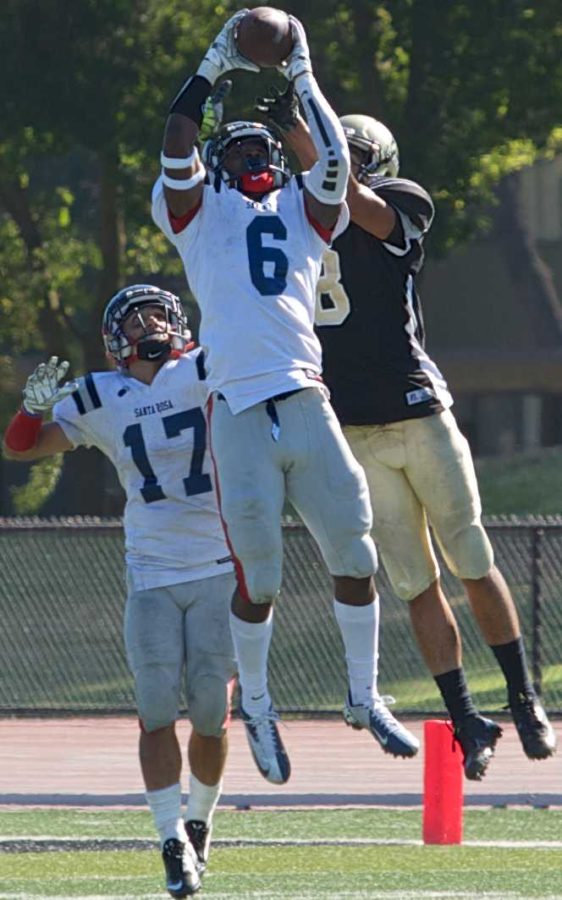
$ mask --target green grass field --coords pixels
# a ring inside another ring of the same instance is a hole
[[[496,457],[477,459],[476,466],[484,513],[488,515],[502,515],[506,514],[525,515],[562,515],[562,447],[552,447],[506,457]]]
[[[463,846],[422,846],[421,841],[421,810],[335,809],[297,811],[220,811],[216,817],[211,863],[200,894],[230,900],[237,898],[312,900],[318,898],[381,898],[401,900],[412,898],[562,898],[562,810],[494,809],[465,811],[465,833]],[[48,810],[0,812],[0,900],[24,900],[28,898],[165,898],[160,859],[148,813],[139,811]]]

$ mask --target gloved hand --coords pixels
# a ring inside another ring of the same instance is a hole
[[[207,99],[203,107],[203,114],[202,123],[199,132],[199,139],[204,142],[214,134],[221,126],[224,113],[224,101],[232,89],[232,80],[225,79]]]
[[[283,132],[289,131],[294,128],[298,120],[299,112],[299,105],[293,81],[291,81],[283,93],[276,87],[270,87],[270,96],[257,98],[255,108],[259,112],[265,114],[267,118]]]
[[[60,384],[65,377],[70,365],[68,361],[59,362],[57,356],[52,356],[47,363],[41,363],[29,377],[23,391],[23,404],[24,410],[33,415],[41,414],[49,410],[58,402],[77,389],[77,382],[73,381]]]
[[[294,81],[298,76],[306,72],[312,73],[312,66],[310,58],[310,53],[305,30],[302,24],[296,17],[289,15],[293,40],[293,49],[290,54],[277,69],[290,81]]]
[[[260,67],[240,54],[236,45],[235,37],[237,25],[249,10],[245,8],[233,15],[225,24],[222,29],[209,47],[197,71],[197,75],[201,76],[214,85],[218,78],[235,69],[245,69],[255,72],[260,72]]]

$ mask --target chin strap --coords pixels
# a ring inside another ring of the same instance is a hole
[[[255,174],[249,173],[245,173],[240,176],[239,181],[241,189],[244,193],[264,193],[273,190],[274,186],[274,178],[273,173],[266,171]]]

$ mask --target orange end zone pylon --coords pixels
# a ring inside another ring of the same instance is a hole
[[[444,720],[429,720],[424,722],[424,791],[423,814],[423,840],[425,844],[460,844],[462,840],[463,814],[463,767],[462,750],[458,742],[454,739],[452,723]]]

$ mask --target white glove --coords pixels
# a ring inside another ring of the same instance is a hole
[[[49,410],[58,402],[77,389],[77,382],[73,381],[60,385],[66,374],[70,365],[68,361],[59,362],[57,356],[52,356],[48,362],[39,364],[35,370],[28,378],[23,393],[23,408],[31,414],[41,414]]]
[[[240,54],[235,41],[237,25],[249,10],[245,8],[233,15],[225,24],[222,29],[209,47],[196,73],[214,85],[217,79],[233,69],[245,69],[255,72],[260,72],[260,67]]]
[[[312,73],[312,66],[310,58],[310,53],[305,30],[302,24],[296,17],[289,15],[293,40],[293,49],[287,59],[277,68],[289,81],[293,81],[300,75],[304,73]]]

